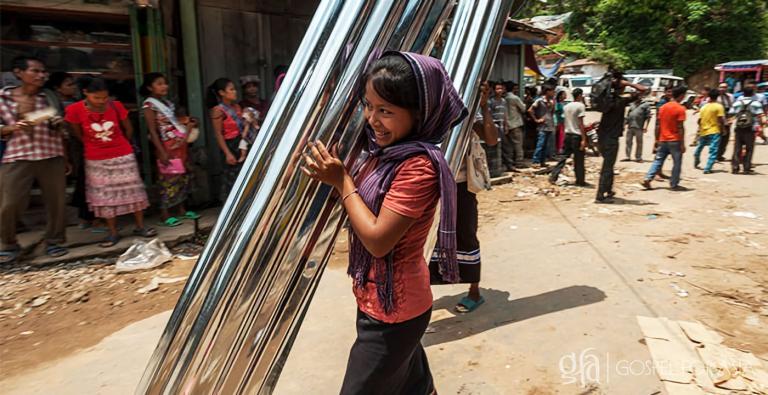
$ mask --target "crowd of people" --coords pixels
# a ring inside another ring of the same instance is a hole
[[[454,306],[458,313],[470,313],[485,302],[480,292],[481,262],[476,194],[491,185],[486,153],[482,146],[502,145],[504,167],[512,171],[528,166],[524,151],[525,129],[535,130],[536,142],[531,165],[549,173],[550,182],[556,182],[569,157],[573,157],[576,185],[587,188],[584,165],[586,149],[592,145],[582,89],[574,89],[568,101],[566,91],[550,82],[538,89],[526,88],[524,98],[517,97],[515,83],[484,83],[480,88],[480,105],[473,122],[471,145],[458,174],[453,175],[437,143],[469,114],[439,59],[407,52],[388,52],[370,64],[363,76],[364,92],[361,99],[371,151],[357,173],[350,175],[335,149],[317,141],[307,143],[302,170],[306,176],[334,187],[350,221],[349,271],[357,304],[357,337],[351,349],[341,394],[375,393],[386,386],[392,393],[437,393],[421,341],[429,323],[432,309],[431,285],[460,282],[469,285],[469,292]],[[131,214],[134,218],[133,236],[152,237],[158,232],[145,224],[143,213],[150,205],[131,142],[134,134],[125,105],[111,98],[105,81],[93,77],[79,84],[67,74],[48,77],[42,60],[26,57],[15,60],[13,67],[22,85],[0,90],[0,130],[4,147],[0,169],[1,264],[16,261],[21,250],[16,238],[16,226],[34,181],[39,185],[48,215],[45,234],[46,253],[51,256],[65,255],[65,176],[75,176],[81,197],[73,199],[85,224],[100,217],[109,229],[102,246],[113,246],[121,239],[115,218]],[[187,208],[189,144],[196,138],[198,121],[169,98],[169,80],[161,73],[149,73],[141,81],[142,111],[154,151],[162,226],[176,227],[184,220],[199,217]],[[751,161],[755,140],[765,125],[765,96],[758,96],[748,84],[737,100],[722,86],[698,101],[699,125],[694,167],[700,167],[703,147],[710,149],[703,172],[712,172],[714,163],[723,157],[731,127],[735,136],[731,164],[732,172],[752,173]],[[246,98],[239,100],[235,81],[220,77],[209,86],[206,97],[214,134],[224,162],[221,196],[223,200],[233,185],[269,105],[259,97],[259,77],[245,76],[239,82]],[[648,88],[626,81],[620,73],[613,73],[601,109],[596,145],[603,158],[596,203],[614,202],[613,177],[621,137],[627,129],[626,160],[642,161],[643,136],[651,124],[652,104],[643,100]],[[669,181],[673,191],[685,190],[680,181],[687,111],[682,104],[687,88],[670,86],[656,106],[655,157],[643,184],[649,189],[669,155],[674,159]],[[436,212],[440,203],[438,241],[428,264],[424,257],[424,249]],[[546,161],[557,162],[550,169]]]
[[[135,132],[126,107],[112,96],[106,80],[92,76],[76,78],[65,72],[48,73],[42,59],[24,55],[13,60],[11,67],[20,84],[0,89],[0,252],[0,264],[10,264],[18,259],[22,251],[17,239],[17,225],[28,204],[31,189],[35,183],[39,187],[46,212],[45,253],[53,258],[66,255],[66,189],[68,176],[75,181],[70,204],[77,207],[81,227],[107,234],[99,245],[106,248],[116,245],[121,239],[117,217],[132,214],[135,224],[130,235],[149,238],[157,236],[157,230],[145,224],[144,213],[151,203],[138,164]],[[196,220],[200,215],[188,209],[186,203],[190,192],[189,147],[199,136],[198,120],[189,116],[187,110],[169,98],[169,79],[161,73],[153,72],[144,76],[139,90],[142,97],[140,112],[146,123],[153,150],[160,221],[157,226],[172,227],[181,225],[184,220]],[[228,79],[218,79],[208,88],[207,99],[213,129],[224,163],[220,200],[226,200],[268,109],[268,102],[260,98],[260,77],[251,75],[240,78],[243,100],[238,100],[237,86]]]
[[[613,175],[621,137],[625,136],[625,161],[643,162],[643,146],[655,111],[653,162],[643,182],[644,187],[650,189],[655,179],[669,180],[672,191],[687,191],[680,183],[683,155],[686,149],[685,134],[685,122],[687,111],[684,101],[688,91],[686,86],[668,86],[659,101],[648,100],[648,87],[627,81],[619,71],[610,75],[610,87],[599,121],[589,124],[585,122],[586,109],[583,91],[579,88],[573,89],[569,101],[565,88],[557,86],[553,78],[538,88],[526,87],[523,100],[516,95],[519,86],[513,82],[492,82],[494,95],[488,101],[494,124],[499,132],[504,170],[514,172],[529,165],[524,155],[525,137],[535,135],[535,145],[530,164],[536,168],[546,168],[551,183],[555,184],[568,159],[573,158],[576,186],[591,187],[585,180],[584,158],[589,148],[594,146],[603,159],[595,202],[600,203],[614,203]],[[768,144],[765,132],[768,109],[768,83],[757,84],[747,81],[741,91],[733,94],[726,83],[720,84],[717,89],[704,88],[701,94],[693,103],[699,118],[696,137],[690,146],[695,146],[694,167],[708,174],[712,173],[714,164],[727,161],[724,155],[733,132],[734,140],[730,166],[733,173],[753,174],[752,159],[756,137]],[[671,156],[673,163],[671,175],[667,176],[661,171],[665,160]],[[701,154],[708,147],[708,156],[702,167]],[[596,143],[588,133],[596,128]],[[546,162],[557,162],[553,167],[547,167]]]

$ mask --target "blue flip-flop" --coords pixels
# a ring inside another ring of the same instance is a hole
[[[473,300],[467,296],[463,297],[456,306],[455,309],[458,313],[466,314],[472,312],[485,302],[484,297],[483,299],[482,295],[478,301]]]
[[[0,264],[12,264],[16,262],[19,257],[21,253],[21,248],[17,246],[13,248],[5,250],[0,251]]]

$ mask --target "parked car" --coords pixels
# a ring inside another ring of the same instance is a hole
[[[632,83],[644,85],[650,89],[649,99],[656,102],[662,97],[667,86],[672,85],[670,86],[676,87],[684,84],[683,78],[668,74],[626,74],[624,77]],[[688,90],[684,102],[685,105],[690,108],[697,94],[694,90]],[[628,91],[634,91],[634,88],[628,88]]]
[[[567,93],[567,99],[565,100],[572,101],[573,99],[572,92],[574,89],[579,88],[583,90],[586,105],[589,109],[590,105],[589,100],[593,82],[592,76],[585,74],[562,74],[558,80],[558,85],[564,87]]]

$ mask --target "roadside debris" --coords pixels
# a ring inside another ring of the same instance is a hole
[[[722,344],[724,339],[721,335],[697,322],[676,321],[661,317],[656,318],[637,316],[637,320],[653,359],[654,370],[662,381],[668,394],[768,394],[768,371],[764,365],[754,354],[730,348]]]
[[[144,294],[157,290],[161,284],[170,284],[183,281],[187,279],[187,276],[171,277],[166,277],[156,276],[151,279],[150,283],[136,291],[139,293]]]
[[[685,290],[675,283],[674,282],[669,285],[675,290],[676,295],[677,295],[684,298],[689,296],[689,293]]]
[[[671,271],[663,269],[659,270],[658,269],[658,273],[664,275],[678,277],[685,277],[685,274],[680,272],[675,271]]]
[[[761,217],[760,216],[754,213],[745,211],[737,211],[732,213],[732,216],[753,219],[758,219]]]
[[[149,242],[138,240],[122,255],[118,259],[115,266],[117,272],[121,273],[155,268],[171,260],[173,256],[163,242],[158,239],[154,239]]]

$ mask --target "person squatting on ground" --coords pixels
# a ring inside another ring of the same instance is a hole
[[[121,102],[111,100],[106,83],[103,79],[93,78],[85,84],[83,92],[85,99],[73,104],[66,109],[65,121],[69,124],[74,136],[83,142],[84,156],[86,199],[89,209],[97,217],[105,219],[109,232],[101,247],[110,247],[116,245],[120,240],[115,217],[133,213],[135,221],[134,236],[151,237],[158,235],[154,229],[144,227],[144,215],[143,210],[149,207],[149,202],[130,141],[133,131],[127,111]]]
[[[742,167],[744,175],[752,173],[752,159],[756,137],[756,134],[766,126],[765,115],[762,103],[754,97],[754,89],[750,86],[746,86],[743,91],[743,95],[734,104],[730,112],[734,117],[734,136],[735,134],[734,146],[731,164],[733,174],[737,174]]]
[[[149,137],[155,149],[160,195],[161,225],[168,227],[174,227],[180,225],[182,219],[195,219],[200,217],[196,212],[186,210],[185,204],[189,191],[189,176],[186,165],[188,158],[188,134],[190,129],[196,126],[196,120],[191,119],[192,123],[188,129],[177,120],[174,102],[166,99],[169,89],[168,81],[162,73],[152,73],[146,74],[139,92],[146,97],[143,103],[143,112],[149,132]],[[172,216],[169,211],[176,208],[177,216]]]
[[[700,109],[699,128],[698,133],[699,139],[697,147],[694,153],[694,168],[700,169],[700,161],[701,154],[705,146],[709,148],[709,157],[703,171],[704,175],[712,173],[712,168],[717,159],[720,140],[726,129],[725,108],[718,100],[720,94],[717,89],[711,89],[709,93],[709,101]]]
[[[632,161],[632,155],[633,141],[636,142],[635,147],[635,162],[642,163],[642,155],[644,134],[647,132],[651,117],[651,103],[640,99],[630,104],[626,118],[626,124],[627,128],[626,135],[626,158],[622,161]]]
[[[42,89],[46,81],[47,72],[43,61],[37,58],[26,56],[13,59],[11,68],[22,85],[5,87],[0,92],[0,137],[5,144],[0,166],[0,264],[14,263],[22,251],[17,239],[16,229],[20,214],[25,210],[33,183],[37,182],[42,194],[42,199],[46,209],[45,249],[47,256],[56,257],[66,255],[69,251],[60,245],[65,242],[65,222],[66,176],[71,170],[64,145],[63,123],[60,117],[41,114],[53,106],[49,97]]]
[[[545,84],[542,88],[541,96],[534,102],[528,110],[528,112],[537,125],[538,130],[536,147],[534,153],[532,162],[535,167],[540,167],[544,165],[547,155],[550,140],[554,138],[555,129],[554,112],[555,102],[554,104],[555,91],[553,87]]]
[[[620,72],[614,72],[612,78],[612,88],[610,94],[610,106],[602,115],[598,128],[598,146],[603,159],[596,199],[596,203],[613,203],[615,194],[613,190],[614,168],[618,152],[619,142],[624,126],[625,109],[628,104],[637,100],[648,88],[643,85],[630,83],[624,79]],[[629,86],[637,90],[628,97],[622,96],[624,89]]]
[[[563,156],[552,170],[549,179],[550,183],[555,184],[568,158],[573,156],[574,170],[576,180],[575,185],[583,187],[589,186],[585,180],[585,153],[588,143],[586,128],[584,124],[584,118],[586,114],[586,108],[584,101],[583,90],[580,88],[575,88],[572,93],[574,101],[568,104],[564,108],[564,125],[565,131],[564,152]]]
[[[689,189],[679,185],[682,166],[682,155],[686,152],[684,122],[686,118],[686,109],[681,103],[684,99],[688,88],[684,86],[678,86],[672,90],[673,100],[663,106],[660,111],[659,115],[660,129],[655,143],[656,151],[655,158],[642,184],[647,189],[652,189],[651,182],[660,169],[663,165],[667,157],[671,155],[673,160],[673,167],[670,179],[670,186],[672,191],[685,191]]]
[[[353,291],[357,300],[357,337],[351,350],[340,394],[436,394],[426,355],[420,341],[430,321],[432,301],[429,270],[424,258],[424,247],[439,200],[441,205],[438,238],[438,254],[444,280],[455,283],[459,276],[456,260],[456,183],[440,149],[435,145],[468,114],[441,62],[428,56],[398,52],[388,52],[369,66],[365,74],[363,105],[371,154],[356,176],[350,175],[339,158],[335,146],[330,153],[321,142],[308,143],[310,154],[305,154],[303,172],[308,176],[334,187],[348,215],[352,230],[348,273],[353,277]]]

